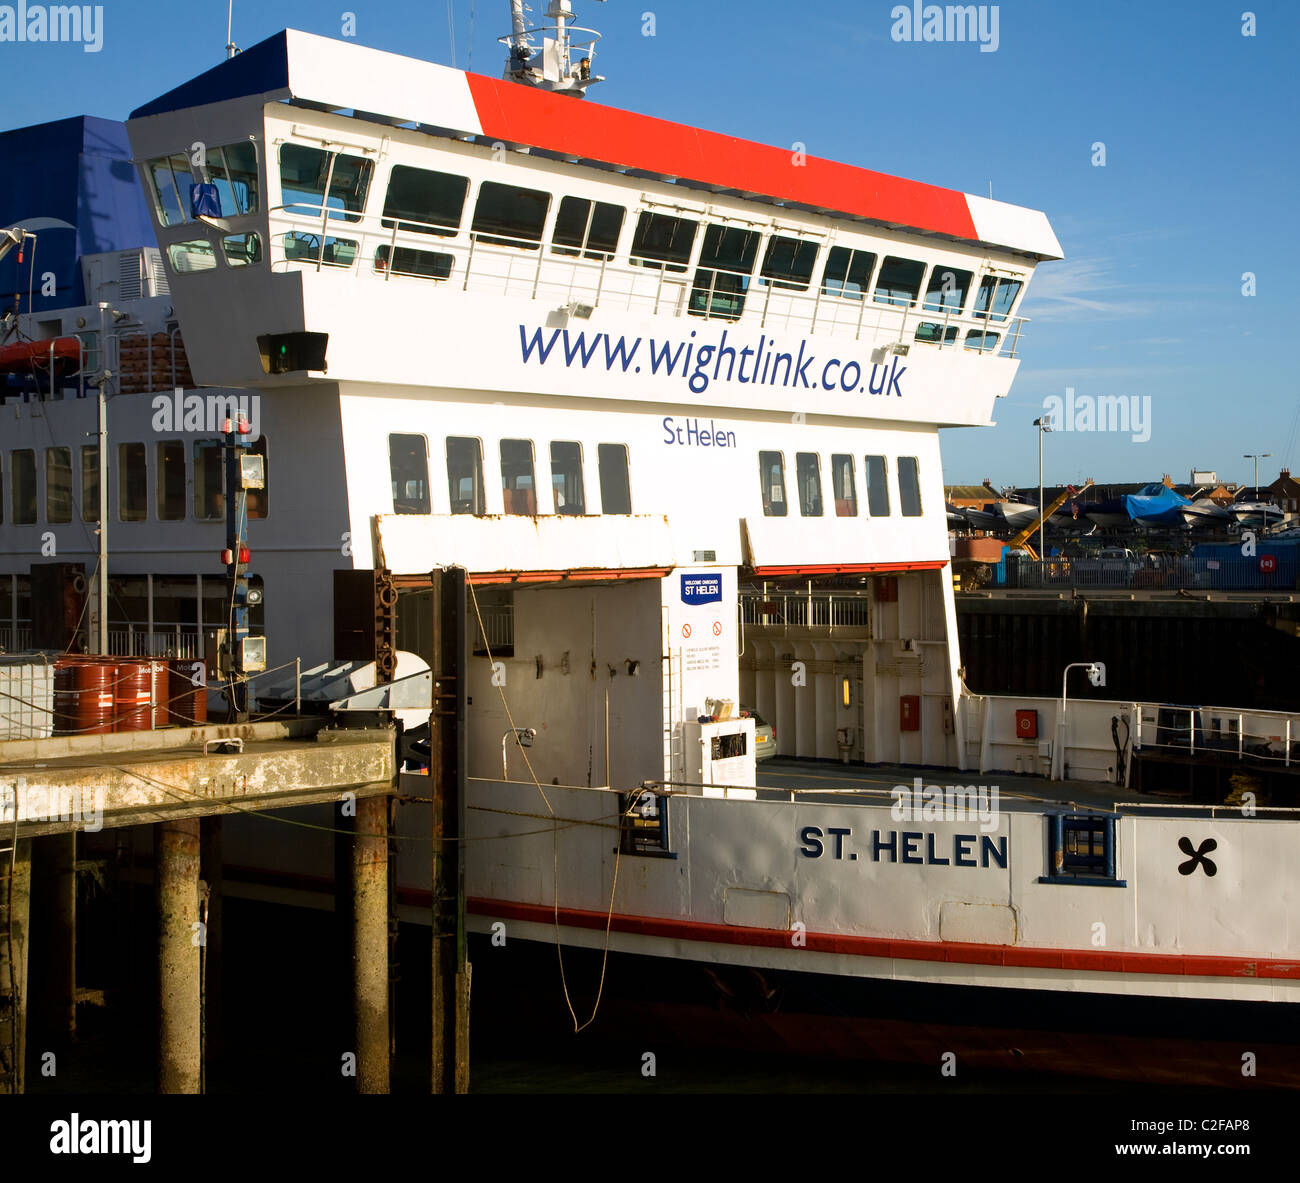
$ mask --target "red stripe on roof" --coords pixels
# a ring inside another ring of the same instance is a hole
[[[621,166],[654,172],[965,239],[979,240],[964,193],[810,156],[796,165],[791,151],[530,88],[511,82],[468,73],[466,77],[485,136]]]

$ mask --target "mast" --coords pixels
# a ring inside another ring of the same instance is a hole
[[[588,85],[604,79],[591,71],[599,32],[577,25],[571,0],[550,0],[545,16],[550,23],[543,26],[529,26],[524,0],[511,0],[512,33],[497,39],[509,49],[503,77],[525,85],[582,98]],[[541,34],[542,43],[539,51],[533,40],[535,34]]]

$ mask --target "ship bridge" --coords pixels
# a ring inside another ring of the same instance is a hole
[[[987,423],[1014,376],[1024,323],[1018,312],[1033,267],[1062,254],[1045,216],[1035,211],[299,32],[286,30],[133,112],[129,129],[195,373],[206,384],[271,388],[316,383],[437,387],[836,415],[952,425]]]

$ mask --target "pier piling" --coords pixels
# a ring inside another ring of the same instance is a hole
[[[158,1093],[196,1093],[200,1091],[201,1051],[199,888],[200,850],[200,821],[196,818],[159,823],[155,830],[159,929],[159,1032],[157,1074]]]
[[[20,839],[0,848],[4,852],[0,859],[0,1093],[24,1093],[25,1083],[28,943],[31,887],[31,839]]]
[[[358,799],[353,824],[351,870],[352,906],[351,910],[353,1011],[357,1062],[356,1086],[359,1093],[389,1093],[389,1075],[388,884],[388,801],[383,796]]]
[[[30,1010],[30,1020],[43,1036],[61,1042],[72,1038],[76,1031],[76,858],[77,836],[75,831],[36,838],[32,851],[33,908],[40,921],[36,953],[29,971],[30,993],[37,1005]]]

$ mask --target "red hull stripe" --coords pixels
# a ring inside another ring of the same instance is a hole
[[[1290,960],[1173,954],[1148,954],[1087,949],[1057,949],[880,938],[810,932],[806,932],[806,948],[811,951],[906,960],[1025,968],[1198,977],[1300,979],[1300,961]],[[670,939],[734,945],[790,948],[792,935],[789,931],[746,928],[669,918],[650,918],[615,913],[611,926],[614,931]],[[554,909],[549,906],[469,897],[467,910],[478,915],[544,924],[554,924]],[[562,926],[603,930],[607,922],[606,913],[562,907],[558,912]]]
[[[774,566],[759,566],[753,568],[753,576],[771,578],[786,576],[844,574],[865,574],[932,570],[941,569],[947,565],[947,560],[928,560],[910,562],[852,564]]]
[[[531,89],[506,81],[467,73],[469,87],[485,137],[532,146],[564,154],[766,196],[813,207],[975,241],[980,240],[964,193],[809,156],[796,164],[793,152],[634,113]]]

